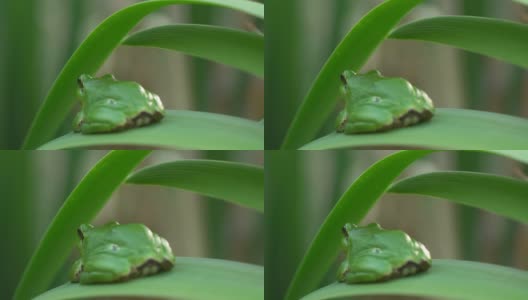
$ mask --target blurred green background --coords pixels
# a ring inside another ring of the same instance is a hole
[[[294,273],[318,229],[336,202],[352,183],[369,167],[396,150],[341,150],[337,151],[266,151],[265,157],[266,189],[266,216],[265,289],[266,299],[282,299]],[[443,258],[471,260],[528,269],[528,226],[504,218],[482,210],[454,204],[450,202],[422,196],[386,194],[382,196],[362,222],[362,226],[375,221],[385,228],[403,230],[426,245],[435,259]],[[446,151],[426,156],[414,163],[404,171],[400,178],[438,171],[471,171],[478,167],[481,172],[527,179],[528,168],[515,161],[494,155],[474,152]],[[338,259],[334,267],[329,271],[322,286],[335,281]],[[392,298],[387,299],[409,299],[405,298]]]
[[[265,141],[266,149],[278,149],[299,106],[320,69],[335,47],[355,23],[382,0],[291,0],[287,1],[267,0],[266,7],[268,21],[266,25],[266,124]],[[374,53],[361,71],[377,69],[387,76],[397,76],[406,78],[416,86],[426,91],[438,107],[465,108],[497,112],[519,116],[528,117],[528,78],[527,71],[493,59],[444,46],[425,42],[396,40],[386,40]],[[402,22],[407,22],[443,15],[469,15],[499,18],[520,22],[528,22],[528,13],[525,7],[513,1],[481,0],[426,0],[407,15]],[[333,130],[334,117],[332,116],[322,130],[320,136]]]
[[[262,236],[263,226],[263,218],[262,214],[220,200],[201,197],[192,192],[156,186],[134,185],[123,185],[114,194],[92,223],[100,226],[109,221],[116,220],[122,224],[136,222],[144,223],[155,232],[166,238],[177,256],[188,256],[218,258],[263,265],[264,248]],[[80,180],[108,151],[0,151],[0,202],[2,237],[0,251],[6,261],[0,273],[0,299],[10,299],[24,269],[46,228],[65,199]],[[183,159],[202,159],[216,156],[224,160],[260,165],[263,165],[263,151],[223,151],[219,152],[177,151],[155,151],[138,168]],[[71,264],[78,254],[74,251],[70,261],[56,279],[54,284],[59,285],[67,281],[67,274]]]
[[[103,20],[120,9],[141,1],[119,0],[110,1],[100,0],[57,0],[51,1],[23,0],[0,0],[0,149],[19,149],[39,106],[60,70],[73,52],[87,35]],[[97,74],[114,73],[117,79],[138,81],[147,89],[159,94],[167,109],[208,111],[258,120],[263,119],[263,80],[223,65],[185,56],[172,51],[140,47],[121,46],[115,51]],[[246,15],[225,9],[202,6],[183,6],[179,5],[160,10],[146,17],[135,30],[176,23],[192,23],[218,25],[250,31],[258,30],[262,26]],[[70,131],[71,117],[64,122],[61,133]]]

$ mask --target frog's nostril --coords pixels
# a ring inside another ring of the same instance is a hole
[[[83,82],[82,82],[81,78],[78,78],[77,81],[78,86],[82,89],[84,88]]]

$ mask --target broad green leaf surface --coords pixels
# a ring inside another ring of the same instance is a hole
[[[264,6],[256,2],[244,0],[157,0],[140,2],[120,10],[101,23],[83,42],[68,61],[55,81],[34,120],[25,141],[24,149],[35,149],[52,138],[72,107],[76,100],[76,79],[82,74],[94,74],[104,62],[111,53],[120,43],[127,33],[144,17],[150,13],[163,7],[171,5],[191,4],[202,5],[210,5],[234,9],[264,19]]]
[[[444,16],[420,20],[402,26],[391,33],[390,38],[419,40],[445,44],[473,52],[489,56],[526,68],[528,67],[528,38],[528,25],[504,20],[489,18],[469,16]]]
[[[85,147],[114,146],[139,146],[201,150],[261,150],[264,146],[264,126],[258,122],[231,116],[211,113],[192,111],[173,111],[166,111],[166,116],[161,122],[144,127],[136,128],[117,133],[97,134],[86,135],[72,132],[49,142],[40,147],[41,150],[50,150]]]
[[[513,1],[526,5],[528,5],[528,0],[513,0]]]
[[[430,269],[424,273],[383,283],[350,285],[342,283],[335,283],[320,289],[301,299],[304,300],[312,300],[335,299],[345,297],[379,295],[394,295],[434,297],[445,299],[478,300],[493,300],[500,299],[519,300],[528,299],[528,290],[526,286],[528,282],[528,272],[508,267],[483,263],[466,261],[435,259]]]
[[[335,132],[311,142],[300,149],[307,150],[315,150],[373,146],[385,146],[389,145],[398,146],[444,149],[528,149],[528,138],[522,138],[528,131],[528,120],[513,116],[481,111],[460,109],[451,109],[444,108],[436,110],[435,116],[428,122],[405,128],[401,128],[381,133],[347,135]]]
[[[528,150],[485,150],[482,152],[486,152],[503,156],[516,160],[525,164],[528,164]]]
[[[83,285],[68,283],[40,295],[36,300],[60,300],[96,297],[144,297],[148,299],[159,298],[196,300],[229,300],[264,299],[264,272],[263,267],[230,261],[204,258],[177,257],[175,266],[171,271],[118,284]]]
[[[46,290],[66,260],[77,240],[76,230],[80,224],[90,222],[103,207],[112,194],[120,185],[126,177],[151,151],[112,151],[97,163],[86,175],[68,197],[52,221],[34,253],[17,288],[14,300],[23,300],[28,299]]]
[[[122,44],[132,46],[142,46],[162,48],[178,51],[193,56],[207,59],[240,69],[262,78],[264,77],[264,38],[262,35],[243,31],[214,26],[191,24],[193,25],[173,25],[157,27],[133,34],[124,40]]]
[[[406,178],[392,185],[388,191],[392,193],[416,194],[446,199],[457,203],[487,210],[496,214],[522,222],[528,223],[528,181],[525,181],[512,178],[482,173],[468,172],[462,172],[435,172]]]
[[[181,160],[144,168],[133,174],[127,179],[127,183],[138,184],[158,185],[172,187],[192,191],[202,195],[208,196],[221,199],[240,205],[254,209],[260,212],[264,212],[264,172],[263,167],[239,163],[223,161],[207,160]]]
[[[336,105],[338,98],[339,87],[341,83],[339,76],[345,70],[351,70],[358,71],[378,46],[386,37],[399,20],[414,7],[422,2],[421,0],[388,0],[376,7],[360,20],[345,37],[330,56],[316,78],[298,111],[290,127],[282,148],[287,149],[297,149],[312,139],[324,123]]]
[[[300,298],[315,289],[335,259],[341,247],[341,227],[348,222],[358,224],[396,177],[415,160],[433,152],[428,150],[415,150],[413,151],[400,151],[377,162],[368,169],[352,184],[338,201],[319,229],[307,251],[290,285],[286,300],[292,300]]]

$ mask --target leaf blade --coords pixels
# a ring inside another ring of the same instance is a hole
[[[67,258],[76,241],[76,230],[81,223],[88,223],[104,205],[115,189],[123,182],[130,171],[148,155],[150,151],[118,151],[111,151],[89,171],[68,197],[48,227],[45,234],[34,253],[17,288],[14,299],[28,299],[45,290],[52,281],[54,276]]]
[[[413,151],[402,151],[384,158],[373,165],[362,174],[347,190],[340,198],[319,229],[307,251],[290,285],[286,299],[291,300],[300,298],[315,288],[328,269],[337,255],[341,244],[341,228],[346,222],[358,223],[391,183],[405,168],[418,159],[433,152],[424,150],[415,150]],[[376,185],[371,184],[375,177]]]
[[[182,160],[149,167],[140,170],[129,176],[126,183],[139,184],[159,185],[193,191],[199,194],[225,200],[235,204],[254,209],[260,212],[264,212],[264,171],[262,167],[251,165],[225,161],[205,160]]]
[[[528,223],[528,201],[526,201],[526,195],[528,195],[528,182],[512,178],[482,173],[472,172],[452,171],[450,172],[435,172],[409,177],[395,183],[389,188],[388,192],[403,194],[416,194],[449,200],[453,202],[487,210],[502,216],[516,220],[521,222]]]
[[[425,296],[471,300],[482,300],[505,299],[519,300],[528,298],[528,291],[525,286],[528,281],[528,272],[507,267],[476,262],[438,259],[434,259],[432,267],[425,273],[383,283],[371,284],[356,284],[352,285],[342,284],[332,284],[320,289],[305,297],[301,300],[319,300],[364,295],[406,295]]]
[[[122,44],[130,46],[140,46],[153,47],[178,51],[193,56],[207,59],[240,69],[254,75],[262,78],[264,75],[264,37],[259,34],[252,33],[215,26],[191,24],[173,25],[156,27],[135,33],[125,39]]]
[[[312,150],[333,149],[349,147],[388,145],[433,148],[444,149],[485,149],[494,150],[498,147],[506,149],[528,149],[528,139],[518,138],[528,132],[528,120],[512,116],[488,112],[470,110],[441,108],[436,110],[435,117],[430,121],[422,124],[381,133],[350,135],[332,133],[303,146],[302,150]]]
[[[449,45],[469,51],[489,56],[526,68],[528,68],[528,42],[525,37],[528,36],[528,25],[504,20],[489,18],[470,16],[444,16],[440,17],[430,18],[409,23],[398,28],[388,36],[394,39],[413,39],[438,43]]]
[[[263,267],[223,260],[205,258],[177,257],[175,266],[171,271],[118,284],[96,285],[89,286],[69,283],[46,292],[34,299],[45,300],[51,299],[55,300],[94,297],[126,296],[135,297],[142,296],[149,299],[157,297],[185,299],[223,299],[228,300],[263,299]],[[207,288],[196,288],[204,284],[204,278],[207,278]]]
[[[396,0],[388,0],[376,7],[360,20],[345,37],[330,56],[316,78],[291,124],[286,137],[282,146],[283,149],[297,149],[314,137],[336,104],[340,83],[339,76],[343,71],[348,69],[358,71],[377,47],[385,38],[402,17],[414,7],[423,1],[419,0],[410,0],[406,1]]]
[[[91,74],[96,72],[115,47],[117,47],[126,34],[145,16],[154,11],[168,5],[188,4],[211,5],[234,9],[262,18],[264,17],[263,5],[259,3],[245,0],[157,0],[155,1],[144,1],[125,8],[115,13],[100,24],[96,28],[83,42],[68,61],[56,79],[49,91],[36,116],[26,137],[23,149],[35,149],[53,137],[55,133],[75,102],[76,80],[82,73]]]
[[[203,112],[189,111],[178,111],[168,110],[164,119],[159,123],[115,133],[85,135],[77,133],[69,133],[43,145],[38,149],[45,150],[51,150],[71,148],[116,145],[124,146],[133,145],[153,147],[161,147],[181,149],[206,150],[263,150],[263,138],[264,132],[263,125],[258,122],[231,116]]]

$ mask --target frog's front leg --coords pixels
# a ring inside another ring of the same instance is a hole
[[[111,132],[123,130],[127,127],[127,116],[122,112],[117,110],[105,108],[94,109],[80,124],[78,128],[81,132],[85,134],[105,132]]]
[[[83,269],[79,276],[81,284],[102,283],[115,282],[127,280],[131,269],[129,261],[125,258],[108,255],[104,256],[95,257],[84,264]]]
[[[392,274],[392,265],[386,259],[369,256],[364,256],[356,259],[349,263],[349,267],[348,272],[344,272],[339,280],[349,283],[356,283],[371,282],[384,281],[389,279]]]
[[[372,106],[368,106],[355,110],[349,111],[348,115],[348,119],[344,126],[343,130],[345,134],[365,133],[372,132],[381,131],[389,129],[393,122],[393,116],[390,111]]]

